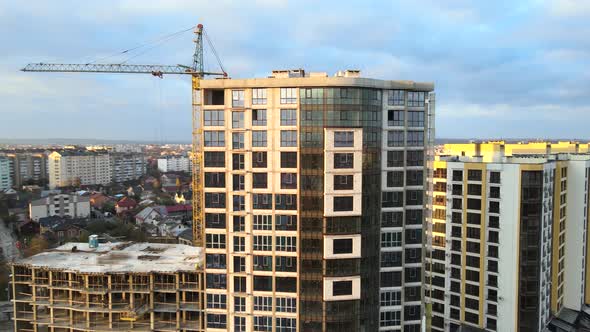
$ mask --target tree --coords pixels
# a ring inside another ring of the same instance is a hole
[[[115,213],[115,203],[112,201],[108,201],[104,203],[102,208],[103,212],[109,212],[113,214]]]
[[[32,256],[39,253],[45,251],[48,247],[49,249],[49,243],[44,237],[40,235],[36,235],[30,240],[28,245],[24,251],[24,256],[27,257]]]

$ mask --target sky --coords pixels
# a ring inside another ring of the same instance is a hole
[[[218,0],[18,1],[0,0],[0,123],[0,138],[82,138],[169,141],[191,141],[190,77],[169,75],[160,80],[149,75],[49,73],[25,73],[18,70],[31,62],[85,63],[93,61],[120,63],[190,64],[194,48],[190,31],[130,60],[128,54],[111,56],[123,50],[154,42],[163,36],[203,23],[227,71],[232,78],[265,77],[274,69],[303,68],[309,71],[325,71],[331,75],[342,69],[360,69],[363,76],[382,79],[434,82],[436,93],[436,136],[440,138],[551,138],[590,139],[590,0],[521,0],[517,1],[419,0],[348,1],[340,0],[260,0],[240,1]],[[213,54],[206,49],[205,69],[218,70]]]

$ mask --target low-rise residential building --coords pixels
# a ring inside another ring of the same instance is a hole
[[[159,158],[157,162],[158,166],[158,170],[161,172],[190,172],[192,168],[191,161],[189,157],[185,156],[164,156],[166,157]]]
[[[134,209],[138,206],[137,202],[133,199],[128,197],[124,197],[116,203],[115,208],[117,214],[121,214],[127,211],[133,210]]]
[[[41,218],[46,217],[53,216],[77,218],[86,218],[90,216],[90,204],[88,196],[81,196],[73,194],[60,194],[56,195],[51,195],[40,199],[34,200],[29,204],[29,215],[32,220],[37,221]]]
[[[95,208],[96,209],[102,209],[106,203],[115,201],[110,197],[101,193],[94,193],[90,195],[89,199],[91,207]]]
[[[204,331],[205,321],[204,315],[205,301],[203,294],[204,281],[202,272],[203,258],[202,248],[179,244],[134,243],[128,242],[102,244],[90,241],[87,243],[69,243],[59,247],[12,263],[11,270],[14,319],[14,330],[22,331]],[[219,298],[211,298],[208,302],[226,303]]]
[[[135,217],[136,224],[149,224],[156,225],[165,218],[168,214],[164,206],[149,206],[140,211]]]

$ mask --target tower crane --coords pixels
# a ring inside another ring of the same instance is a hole
[[[193,169],[193,242],[194,246],[203,246],[203,186],[201,173],[202,169],[202,152],[201,101],[200,80],[207,76],[215,76],[228,77],[213,45],[203,28],[203,24],[199,24],[194,28],[195,40],[194,38],[195,48],[192,64],[188,66],[184,65],[156,65],[91,63],[81,64],[35,63],[28,64],[20,71],[29,72],[70,72],[103,73],[150,74],[163,79],[163,75],[176,74],[192,76],[192,87],[193,129],[192,135]],[[204,72],[203,53],[203,37],[204,35],[217,60],[221,72]],[[121,52],[126,53],[131,50]]]

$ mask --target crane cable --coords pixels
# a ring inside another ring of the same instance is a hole
[[[153,45],[154,46],[145,51],[126,59],[123,63],[152,49],[156,46],[154,44],[158,43],[160,44],[173,38],[183,33],[194,29],[197,26],[191,26],[191,27],[160,37],[150,41],[145,42],[137,46],[118,52],[97,59],[93,61],[86,63],[88,64],[92,64],[112,57],[129,53],[149,45]]]
[[[214,55],[223,73],[226,73],[220,58],[214,46],[205,30],[203,30],[203,34]]]

